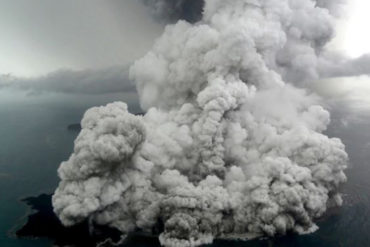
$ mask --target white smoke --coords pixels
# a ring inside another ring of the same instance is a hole
[[[195,246],[212,242],[214,238],[263,235],[272,236],[289,232],[306,233],[318,229],[313,220],[323,215],[330,205],[341,205],[341,197],[337,192],[338,186],[346,180],[347,155],[340,140],[322,134],[329,122],[329,113],[319,105],[318,99],[300,87],[318,76],[319,53],[333,32],[330,8],[335,6],[334,1],[288,0],[205,0],[203,19],[195,25],[182,21],[168,27],[149,53],[132,66],[130,75],[136,81],[142,107],[148,112],[143,116],[135,116],[129,113],[125,104],[119,102],[88,110],[82,121],[82,130],[75,142],[75,149],[69,160],[62,163],[59,169],[60,183],[53,198],[54,210],[65,225],[73,225],[89,217],[98,224],[105,224],[127,233],[140,229],[150,232],[161,221],[165,227],[159,237],[163,246]]]

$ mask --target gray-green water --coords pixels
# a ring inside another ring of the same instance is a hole
[[[58,181],[56,171],[61,161],[67,159],[72,150],[76,132],[67,131],[67,126],[72,123],[79,122],[84,111],[90,106],[103,104],[119,99],[121,95],[99,96],[72,96],[50,95],[28,96],[16,94],[0,94],[0,247],[15,247],[52,246],[52,242],[46,239],[19,239],[9,235],[14,228],[24,223],[27,207],[19,199],[28,196],[37,195],[43,192],[52,192],[56,186]],[[345,202],[343,207],[319,222],[320,230],[311,235],[299,236],[291,236],[267,240],[258,240],[246,242],[238,241],[217,241],[211,246],[224,246],[247,247],[251,246],[318,247],[362,247],[370,246],[370,225],[369,221],[370,211],[370,163],[370,115],[365,114],[357,115],[355,121],[343,122],[342,117],[348,113],[344,111],[335,111],[334,120],[328,131],[328,135],[340,137],[347,146],[347,150],[351,159],[351,165],[347,173],[349,179],[347,184],[343,187]],[[134,246],[152,246],[153,243],[142,241]]]
[[[79,122],[85,110],[91,106],[103,104],[123,98],[122,95],[86,96],[41,95],[29,96],[11,92],[1,92],[0,97],[0,247],[14,247],[51,246],[51,242],[45,239],[35,240],[20,240],[11,235],[12,230],[23,223],[28,210],[26,205],[18,200],[24,197],[39,194],[43,192],[52,192],[57,185],[58,180],[56,171],[61,161],[66,160],[73,149],[73,142],[77,133],[66,130],[69,124]]]

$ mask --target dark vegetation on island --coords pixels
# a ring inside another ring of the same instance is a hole
[[[77,225],[70,227],[63,226],[53,211],[51,200],[52,195],[48,194],[42,194],[35,197],[29,197],[22,200],[23,202],[27,203],[34,212],[28,216],[28,220],[24,226],[16,232],[16,236],[22,238],[47,238],[52,240],[55,246],[95,247],[97,244],[102,243],[98,246],[113,246],[112,243],[117,243],[121,238],[121,234],[118,230],[103,226],[99,226],[97,225],[91,226],[87,220]],[[160,246],[157,239],[149,236],[128,236],[120,246]]]

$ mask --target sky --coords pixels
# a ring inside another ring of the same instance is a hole
[[[336,25],[337,29],[337,36],[333,42],[333,48],[339,50],[347,55],[351,57],[358,57],[366,53],[370,53],[370,32],[363,30],[367,30],[370,22],[369,8],[370,10],[370,1],[364,0],[352,0],[348,2],[347,6],[342,13],[341,20],[338,20]]]
[[[106,1],[98,0],[70,0],[60,1],[38,0],[20,0],[14,1],[0,0],[0,29],[2,33],[0,41],[0,74],[10,74],[18,76],[37,76],[61,69],[95,69],[118,65],[126,65],[145,54],[150,48],[154,41],[163,32],[163,25],[153,20],[147,7],[137,0],[127,0],[123,1],[115,0]],[[345,9],[343,18],[338,23],[337,37],[333,43],[333,47],[352,57],[357,57],[370,51],[370,33],[366,32],[370,17],[367,11],[370,7],[370,2],[365,0],[352,0]]]
[[[163,32],[165,23],[157,20],[148,7],[138,0],[111,0],[107,1],[99,0],[77,0],[54,1],[46,0],[20,0],[14,1],[0,0],[0,29],[2,33],[0,41],[0,89],[12,83],[21,89],[68,93],[85,93],[90,94],[109,93],[119,91],[135,91],[135,87],[128,77],[128,68],[137,59],[141,57],[150,49],[154,42]],[[370,33],[362,30],[367,30],[370,17],[367,12],[370,7],[370,2],[365,0],[351,0],[344,8],[336,24],[336,37],[327,47],[354,59],[370,52]],[[359,67],[355,63],[354,70]]]
[[[0,0],[0,28],[1,32],[0,47],[0,74],[11,74],[17,76],[37,76],[61,69],[72,69],[76,70],[87,69],[96,69],[119,65],[125,65],[142,56],[151,46],[153,42],[163,31],[163,25],[153,21],[148,9],[138,0],[127,0],[123,1],[117,0],[104,1],[100,0],[65,0],[61,1],[39,0],[20,0],[14,1]]]

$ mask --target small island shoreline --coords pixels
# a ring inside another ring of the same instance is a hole
[[[53,211],[51,200],[52,200],[52,194],[41,193],[43,194],[33,197],[28,197],[21,199],[21,202],[26,203],[29,208],[26,213],[19,221],[24,223],[22,227],[19,227],[19,223],[12,229],[11,236],[19,238],[36,239],[45,238],[49,239],[57,246],[68,246],[68,245],[89,247],[90,246],[95,247],[96,245],[109,239],[114,243],[121,241],[121,233],[117,230],[103,226],[94,226],[94,232],[92,235],[89,230],[89,222],[85,221],[71,227],[64,227]]]
[[[22,198],[19,201],[26,204],[28,207],[26,214],[20,218],[19,222],[9,231],[10,236],[15,238],[38,239],[45,238],[51,240],[55,246],[60,246],[93,247],[97,246],[101,247],[112,246],[132,246],[159,247],[160,244],[157,236],[139,232],[128,235],[122,242],[122,233],[115,229],[104,226],[100,226],[94,225],[94,234],[89,231],[90,226],[87,220],[77,225],[70,227],[64,227],[53,211],[52,202],[52,194],[44,193],[37,196],[30,196]],[[240,236],[232,239],[226,237],[216,241],[233,241],[264,240],[259,236]],[[325,215],[317,219],[318,223],[323,221],[329,217],[338,214],[340,210],[336,208],[332,208],[327,211]]]

